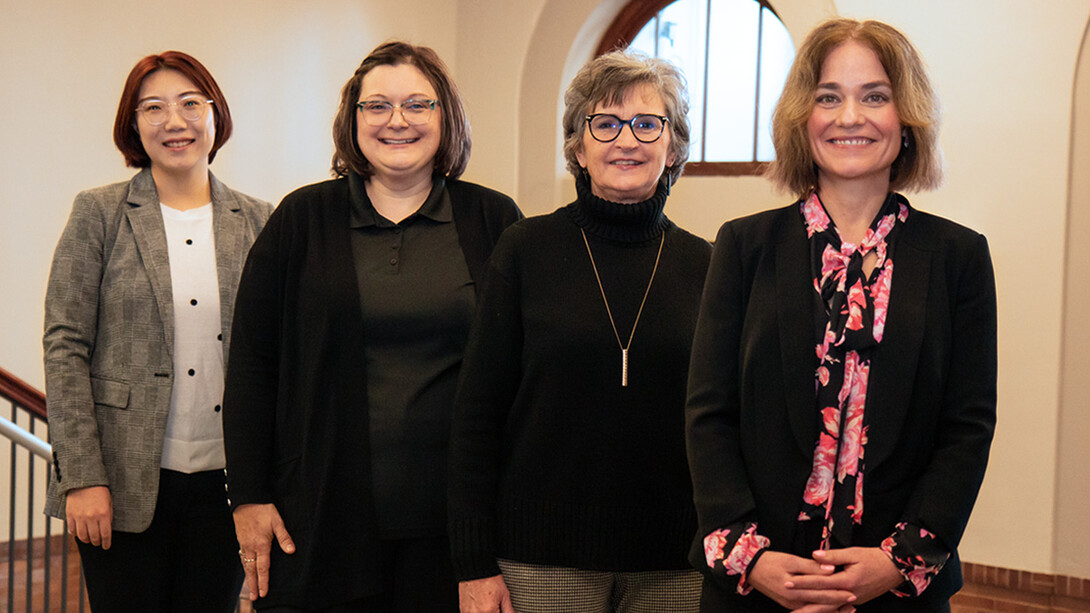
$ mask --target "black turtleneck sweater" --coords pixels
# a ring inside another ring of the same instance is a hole
[[[662,212],[667,193],[661,188],[649,201],[627,205],[608,202],[591,195],[584,180],[577,180],[579,200],[551,214],[527,219],[508,228],[492,254],[462,369],[452,434],[449,525],[455,568],[460,581],[499,574],[496,557],[529,563],[623,572],[688,568],[686,554],[696,527],[684,445],[684,410],[688,361],[700,296],[710,256],[709,243],[675,226]],[[621,387],[622,357],[580,229],[585,231],[622,344],[627,342],[664,236],[661,259],[629,350],[628,387]]]

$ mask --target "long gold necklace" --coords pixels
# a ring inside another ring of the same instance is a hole
[[[615,337],[621,350],[622,364],[622,373],[621,384],[623,388],[628,386],[628,354],[637,326],[656,274],[664,244],[665,232],[663,232],[651,276],[639,307],[627,344],[623,344],[614,321],[599,273],[585,231],[581,228],[581,232],[603,300]]]

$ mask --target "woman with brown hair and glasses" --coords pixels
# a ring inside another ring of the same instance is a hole
[[[210,173],[209,165],[232,132],[231,114],[220,88],[203,64],[185,53],[168,51],[139,60],[125,83],[114,126],[114,140],[129,166],[142,169],[132,180],[82,192],[77,197],[54,256],[46,295],[44,345],[48,416],[54,463],[50,476],[45,513],[65,519],[79,546],[90,603],[96,613],[150,610],[169,612],[234,611],[243,575],[224,489],[224,456],[220,408],[235,292],[246,254],[270,214],[271,205],[227,188]]]
[[[391,41],[372,50],[345,85],[333,129],[335,179],[304,187],[285,197],[252,250],[241,281],[224,409],[229,491],[249,589],[259,611],[457,611],[457,593],[446,536],[446,463],[454,393],[485,262],[502,230],[522,216],[510,197],[459,179],[469,161],[470,135],[462,100],[442,61],[432,49]]]

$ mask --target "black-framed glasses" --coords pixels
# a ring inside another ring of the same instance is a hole
[[[412,125],[426,124],[439,101],[434,99],[408,99],[399,104],[395,104],[382,100],[372,100],[360,101],[356,105],[361,113],[366,124],[372,126],[381,126],[386,124],[390,121],[394,109],[399,109],[405,122]]]
[[[196,95],[188,95],[181,98],[176,102],[168,102],[157,99],[148,99],[141,102],[135,110],[142,115],[145,121],[152,126],[159,126],[167,121],[172,107],[176,109],[180,117],[187,122],[192,123],[202,119],[207,109],[215,101]]]
[[[669,117],[651,114],[639,114],[627,120],[621,119],[617,115],[597,113],[585,116],[592,137],[597,141],[605,143],[612,142],[619,136],[625,125],[629,126],[635,138],[641,143],[652,143],[660,139]]]

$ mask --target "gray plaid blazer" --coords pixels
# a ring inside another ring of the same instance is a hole
[[[80,192],[54,254],[45,300],[44,357],[49,434],[54,449],[44,512],[59,519],[64,517],[66,491],[96,485],[108,485],[113,501],[113,529],[128,532],[143,532],[151,523],[157,498],[161,454],[173,383],[174,318],[167,245],[157,191],[150,170],[144,169],[129,181]],[[272,210],[269,204],[227,188],[210,174],[225,364],[228,356],[231,322],[237,285],[248,251]]]

